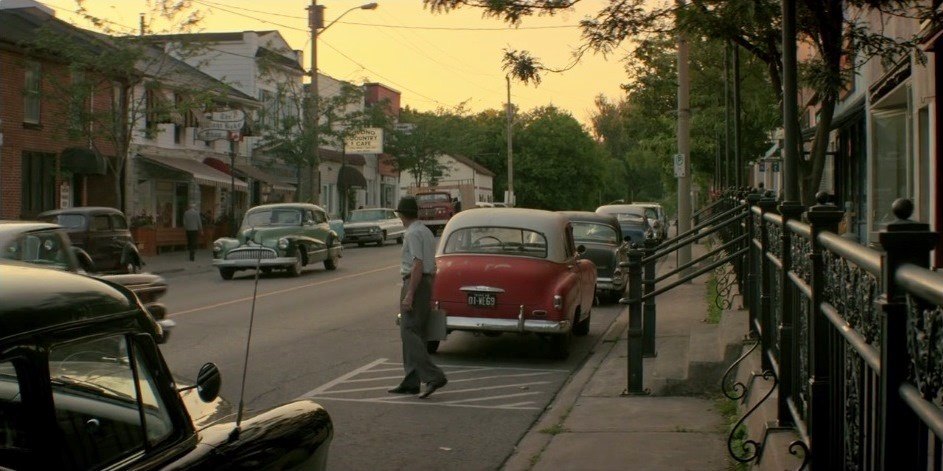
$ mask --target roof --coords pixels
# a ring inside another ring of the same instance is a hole
[[[587,222],[607,224],[615,227],[619,226],[618,221],[615,216],[586,211],[560,211],[559,213],[565,216],[569,220],[575,222]]]
[[[0,220],[0,233],[14,232],[19,233],[26,231],[42,230],[59,228],[60,226],[56,224],[46,222],[30,221],[8,220]]]
[[[263,59],[268,60],[277,65],[280,65],[298,70],[305,73],[305,69],[297,61],[282,54],[267,48],[259,47],[256,52],[256,57]]]
[[[214,32],[192,33],[170,34],[148,35],[149,38],[159,39],[190,40],[195,40],[212,42],[235,41],[239,41],[243,40],[245,32],[241,31],[235,32]],[[266,30],[262,31],[253,31],[257,34],[262,35],[277,32],[277,30]]]
[[[641,206],[634,204],[616,204],[612,205],[604,205],[597,208],[595,213],[606,214],[627,214],[644,215],[644,211]]]
[[[458,161],[472,168],[476,172],[488,176],[494,177],[495,173],[468,157],[462,155],[456,154],[446,154]]]
[[[3,301],[0,305],[0,340],[42,329],[67,326],[78,322],[110,318],[125,313],[129,319],[142,321],[143,312],[139,310],[137,299],[130,291],[91,277],[9,261],[0,261],[0,297]]]
[[[75,207],[52,210],[42,212],[39,216],[49,216],[63,214],[73,214],[78,213],[85,214],[96,213],[123,214],[121,211],[115,208],[94,206],[86,206],[84,207]]]
[[[477,208],[473,210],[459,212],[450,219],[442,235],[442,240],[448,240],[449,235],[457,230],[472,227],[496,227],[517,228],[531,230],[542,234],[547,238],[548,248],[548,259],[557,261],[565,259],[565,231],[568,221],[561,213],[536,209],[512,208]],[[445,244],[439,244],[439,251],[443,249]]]
[[[324,209],[319,206],[313,204],[307,203],[276,203],[274,204],[270,204],[255,206],[249,209],[249,212],[268,209],[288,208],[309,209],[321,211],[325,213]]]

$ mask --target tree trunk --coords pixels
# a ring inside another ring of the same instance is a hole
[[[826,98],[823,100],[814,138],[809,162],[800,167],[802,171],[800,182],[801,187],[800,192],[803,205],[809,205],[814,204],[815,196],[820,186],[824,169],[836,102],[836,97],[831,94],[826,94]]]

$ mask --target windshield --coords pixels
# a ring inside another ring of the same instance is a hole
[[[457,230],[451,233],[443,250],[445,254],[466,253],[512,255],[542,258],[547,258],[547,241],[543,234],[531,230],[514,228],[496,227],[471,227]]]
[[[40,220],[57,224],[67,229],[82,228],[85,226],[85,216],[78,214],[61,214],[57,215],[40,217]]]
[[[572,222],[574,239],[578,242],[597,243],[616,244],[620,243],[618,235],[615,229],[609,225],[593,223],[579,222]]]
[[[301,225],[302,217],[302,211],[294,208],[280,208],[276,209],[266,209],[254,211],[246,215],[242,225],[242,229],[247,229],[252,227],[273,226],[278,226]]]
[[[429,194],[420,194],[416,196],[417,202],[421,203],[442,202],[451,202],[451,199],[449,195],[444,193],[433,193]]]
[[[356,210],[351,213],[349,220],[351,222],[355,222],[376,221],[386,219],[386,210],[377,209],[375,210]]]

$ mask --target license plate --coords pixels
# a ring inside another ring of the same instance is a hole
[[[496,307],[496,298],[494,294],[484,293],[469,293],[468,295],[467,302],[469,306],[478,307]]]

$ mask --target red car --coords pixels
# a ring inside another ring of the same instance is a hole
[[[563,215],[543,210],[507,208],[482,208],[456,214],[445,228],[438,248],[436,260],[437,267],[433,295],[434,306],[446,314],[448,331],[471,331],[494,335],[502,333],[535,333],[548,337],[556,357],[567,357],[571,335],[588,334],[596,284],[596,269],[592,261],[580,258],[586,247],[575,245],[571,223]],[[429,349],[434,352],[438,345],[430,341]]]
[[[428,192],[417,193],[416,197],[419,208],[418,218],[435,234],[440,233],[446,224],[455,213],[455,209],[449,192],[432,191]]]

